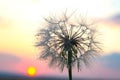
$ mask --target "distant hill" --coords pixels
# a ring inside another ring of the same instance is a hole
[[[68,80],[68,78],[62,77],[57,77],[55,76],[56,77],[50,76],[46,76],[34,77],[30,77],[18,74],[12,73],[10,73],[0,72],[0,80]],[[88,79],[82,78],[84,79],[79,79],[75,78],[77,79],[74,78],[73,80],[106,80],[104,79]]]
[[[30,77],[20,74],[14,73],[0,72],[0,80],[68,80],[68,78],[67,77],[63,77],[51,76],[40,76],[34,77]],[[82,78],[77,79],[79,78],[77,78],[73,78],[73,80],[120,80],[118,79],[96,79]]]
[[[63,77],[59,78],[61,77],[57,77],[55,76],[56,77],[52,77],[50,76],[51,77],[46,76],[34,77],[30,77],[23,75],[14,73],[0,72],[0,80],[67,80],[67,78],[61,78]],[[76,80],[76,79],[75,78],[75,80]]]

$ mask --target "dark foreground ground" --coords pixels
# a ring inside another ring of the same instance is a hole
[[[69,80],[66,78],[60,78],[48,77],[41,77],[35,78],[23,77],[0,77],[0,80]],[[72,80],[120,80],[120,79],[84,79],[86,78],[82,79],[75,79],[75,78]]]
[[[48,77],[49,76],[45,76],[43,77],[44,76],[38,77],[30,77],[16,74],[10,74],[6,73],[8,74],[4,73],[0,73],[0,80],[68,80],[67,76],[66,78],[64,77],[58,77],[56,76],[52,77],[54,76],[50,76]],[[120,79],[93,79],[83,78],[79,79],[77,78],[73,78],[73,80],[120,80]]]

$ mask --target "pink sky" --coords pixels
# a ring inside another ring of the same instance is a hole
[[[35,33],[36,35],[38,29],[43,28],[41,25],[43,26],[44,22],[42,18],[44,15],[45,17],[51,15],[54,11],[57,15],[61,11],[65,10],[66,8],[70,11],[77,9],[78,13],[80,13],[84,15],[82,16],[88,15],[88,17],[92,17],[98,20],[99,22],[97,23],[98,29],[102,35],[101,34],[101,39],[100,39],[103,44],[103,50],[102,57],[107,56],[105,55],[110,55],[115,52],[120,53],[120,42],[119,44],[120,39],[119,34],[120,36],[120,8],[119,10],[120,4],[119,6],[120,1],[118,0],[98,0],[100,1],[92,0],[83,0],[85,1],[79,0],[70,0],[72,1],[66,0],[67,1],[61,0],[60,1],[54,0],[0,0],[0,66],[0,72],[11,72],[20,73],[26,75],[27,75],[27,71],[26,71],[29,66],[35,66],[37,70],[37,74],[35,75],[54,75],[67,76],[67,70],[66,70],[61,74],[62,73],[58,70],[60,69],[49,68],[48,65],[47,61],[42,61],[38,60],[40,50],[39,49],[34,47],[35,41]],[[120,68],[116,70],[109,68],[109,67],[102,64],[102,60],[100,60],[89,69],[84,69],[81,72],[77,73],[76,69],[73,69],[74,74],[73,75],[78,77],[80,73],[80,77],[98,77],[105,78],[103,77],[116,78],[120,78]]]

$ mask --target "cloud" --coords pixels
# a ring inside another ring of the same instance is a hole
[[[116,24],[120,24],[120,13],[119,13],[115,15],[114,15],[109,18],[108,17],[108,21],[109,21]]]
[[[95,59],[95,63],[91,65],[92,66],[88,68],[88,67],[83,68],[81,72],[80,70],[80,76],[76,71],[75,75],[83,77],[96,78],[103,78],[104,79],[105,78],[107,80],[111,80],[109,79],[117,80],[115,79],[119,80],[120,78],[120,53],[112,53],[105,56],[101,56],[99,59],[98,57],[96,61]]]
[[[104,56],[102,58],[101,57],[99,61],[105,66],[111,69],[118,70],[120,70],[120,53],[112,53],[112,54]]]
[[[6,66],[16,64],[19,62],[20,62],[21,59],[18,57],[14,55],[4,53],[0,53],[0,66]]]
[[[17,69],[16,65],[17,66],[21,61],[21,57],[20,59],[18,56],[13,55],[9,53],[10,54],[6,53],[0,53],[0,72],[2,71],[11,72],[15,72]]]

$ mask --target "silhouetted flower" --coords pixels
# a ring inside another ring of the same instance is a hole
[[[70,68],[69,67],[72,65],[77,64],[78,71],[80,70],[82,65],[89,65],[89,64],[91,61],[90,60],[98,55],[99,49],[100,49],[98,45],[100,43],[96,41],[95,36],[96,31],[95,30],[91,28],[92,24],[89,24],[89,25],[85,22],[84,21],[77,23],[72,22],[71,17],[67,17],[65,13],[63,18],[59,20],[55,18],[49,17],[50,18],[45,18],[46,23],[47,21],[47,26],[43,29],[40,30],[37,35],[37,40],[38,38],[36,45],[37,46],[43,47],[43,51],[41,55],[40,54],[40,58],[47,59],[45,58],[50,58],[50,66],[58,66],[63,72],[64,67]]]

